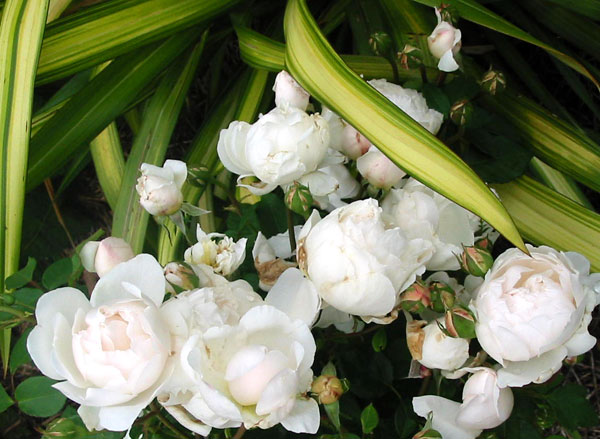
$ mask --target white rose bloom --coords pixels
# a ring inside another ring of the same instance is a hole
[[[357,168],[359,172],[369,183],[377,188],[388,189],[393,186],[398,184],[406,174],[378,149],[372,145],[367,153],[357,159]]]
[[[480,219],[475,215],[410,177],[402,189],[392,189],[382,202],[383,218],[388,227],[398,227],[411,239],[420,238],[431,242],[435,250],[434,254],[427,264],[427,270],[457,270],[461,268],[457,258],[462,252],[462,245],[473,246],[475,239],[475,234],[480,226]]]
[[[327,107],[323,106],[322,111],[322,117],[327,120],[330,130],[330,147],[341,152],[350,159],[356,159],[366,153],[371,146],[371,142],[367,139],[353,127],[347,123]]]
[[[316,171],[306,175],[297,181],[308,187],[315,203],[321,209],[330,211],[336,208],[346,205],[347,203],[341,200],[356,197],[360,191],[360,185],[347,169],[342,163],[334,163],[334,164],[323,166]]]
[[[502,388],[498,387],[496,371],[489,368],[479,367],[466,370],[475,373],[467,380],[463,389],[462,404],[442,397],[430,395],[413,398],[413,408],[416,414],[427,419],[428,414],[432,412],[432,427],[440,433],[444,439],[474,439],[481,434],[482,430],[496,427],[508,419],[512,411],[514,400],[511,388]]]
[[[305,111],[308,105],[310,96],[287,71],[281,71],[276,77],[273,89],[275,93],[275,102],[276,106],[284,110],[290,107],[294,107],[299,109]]]
[[[483,349],[493,358],[505,367],[497,372],[500,386],[519,387],[531,382],[540,383],[546,381],[559,369],[565,357],[579,355],[591,349],[597,340],[589,334],[587,329],[593,308],[597,305],[600,288],[600,274],[589,275],[589,262],[581,255],[573,252],[563,253],[544,246],[538,248],[527,245],[531,258],[517,249],[508,250],[498,257],[479,288],[471,306],[477,317],[476,328],[477,337]]]
[[[181,189],[187,177],[187,167],[184,162],[176,160],[166,160],[162,168],[160,167],[145,163],[142,164],[140,169],[142,174],[137,181],[136,189],[140,197],[140,203],[144,209],[152,215],[162,216],[167,215],[171,215],[177,212],[183,203],[183,197]]]
[[[347,206],[336,209],[319,222],[315,211],[303,228],[299,236],[298,261],[301,269],[313,281],[320,296],[328,303],[339,310],[366,318],[370,316],[384,316],[392,311],[396,305],[400,293],[414,282],[417,275],[424,272],[426,262],[431,255],[431,246],[425,241],[407,239],[399,228],[385,230],[381,215],[381,211],[375,199],[368,199],[353,202]]]
[[[36,307],[37,324],[28,337],[27,348],[36,366],[47,376],[60,381],[53,386],[80,405],[78,412],[88,429],[128,430],[142,410],[150,403],[170,374],[172,368],[168,359],[171,348],[169,332],[158,310],[165,293],[165,281],[162,268],[151,255],[140,255],[115,267],[98,281],[89,301],[83,293],[73,288],[61,288],[48,292],[40,298]]]
[[[289,268],[296,266],[295,262],[285,261],[293,255],[290,244],[288,230],[267,239],[260,231],[258,234],[252,252],[255,267],[259,275],[259,287],[265,291],[269,291],[283,272]],[[301,226],[294,226],[295,238],[300,234]]]
[[[232,238],[220,233],[212,233],[206,234],[199,224],[197,227],[197,236],[198,242],[184,252],[184,258],[185,262],[191,265],[207,265],[213,268],[216,273],[226,276],[234,272],[242,263],[245,257],[245,250],[247,239],[243,238],[235,243]],[[215,242],[212,238],[221,238],[219,242]]]
[[[441,318],[436,322],[435,320],[428,323],[424,321],[417,321],[407,322],[407,343],[410,339],[409,349],[413,358],[426,367],[432,369],[451,370],[455,370],[461,367],[466,362],[469,357],[469,343],[467,339],[449,337],[443,333],[439,327],[438,322],[442,325],[445,319]]]
[[[223,428],[237,427],[242,424],[247,428],[268,428],[279,423],[292,432],[316,433],[319,423],[319,412],[317,402],[303,395],[309,390],[313,376],[311,368],[316,348],[314,340],[306,323],[301,320],[293,320],[285,313],[272,306],[266,305],[252,307],[236,322],[227,320],[222,324],[203,329],[207,325],[196,320],[214,319],[215,310],[208,312],[195,310],[197,305],[189,304],[174,312],[164,308],[171,326],[183,329],[175,336],[182,338],[181,349],[177,355],[181,374],[173,374],[173,383],[166,386],[165,393],[158,398],[182,424],[196,432],[206,435],[210,427]],[[185,312],[194,316],[195,320],[183,314]]]
[[[100,278],[110,271],[110,270],[120,263],[131,259],[135,256],[131,247],[125,240],[115,237],[109,237],[99,241],[89,241],[83,246],[79,255],[83,266],[89,272],[96,272]]]
[[[441,20],[441,15],[436,7],[436,12],[438,23],[432,33],[427,39],[430,52],[435,58],[439,59],[438,69],[442,71],[449,72],[456,71],[459,67],[454,58],[461,48],[461,31],[455,28],[449,23]]]
[[[217,148],[219,157],[227,169],[242,176],[255,175],[261,182],[255,186],[244,186],[257,195],[268,193],[280,185],[286,185],[317,169],[325,156],[329,143],[329,131],[327,122],[318,114],[309,115],[296,107],[290,107],[286,110],[277,107],[259,118],[251,127],[241,122],[232,122],[228,129],[221,131]]]

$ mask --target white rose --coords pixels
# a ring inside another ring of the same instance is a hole
[[[454,58],[461,48],[461,31],[455,28],[449,23],[441,20],[441,16],[436,7],[436,14],[438,19],[438,23],[432,33],[427,39],[430,52],[435,58],[439,59],[438,69],[442,71],[449,72],[456,71],[459,67]]]
[[[233,122],[228,129],[221,131],[217,148],[220,159],[226,168],[242,177],[252,175],[260,178],[260,184],[251,186],[242,185],[258,195],[268,193],[280,185],[287,185],[309,173],[315,171],[325,156],[329,143],[328,123],[318,114],[309,115],[296,107],[290,107],[286,110],[277,107],[259,118],[259,120],[249,127],[240,122]]]
[[[245,257],[245,250],[247,239],[243,238],[236,242],[231,238],[223,234],[217,233],[212,233],[206,234],[202,229],[200,225],[197,226],[197,236],[198,242],[184,252],[184,258],[185,262],[191,265],[207,265],[213,268],[216,273],[226,276],[233,273],[242,263]],[[221,238],[218,243],[212,240],[214,238]]]
[[[374,316],[384,316],[392,311],[396,305],[400,292],[413,283],[417,274],[424,273],[426,260],[431,256],[431,245],[421,240],[407,240],[400,229],[385,229],[381,216],[381,211],[375,199],[368,199],[353,202],[347,206],[336,209],[319,222],[315,211],[303,228],[299,237],[298,260],[301,269],[314,283],[320,296],[329,304],[342,311],[363,317]]]
[[[140,203],[144,209],[152,215],[162,216],[165,215],[171,215],[178,211],[183,202],[183,197],[181,189],[187,177],[187,167],[184,162],[176,160],[167,160],[161,168],[144,162],[140,167],[142,175],[137,180],[136,190],[140,196]]]
[[[474,439],[480,435],[483,429],[494,428],[507,420],[512,411],[514,400],[511,388],[499,388],[496,373],[493,369],[479,367],[465,370],[475,372],[467,381],[463,389],[463,400],[462,404],[442,397],[430,395],[413,398],[413,408],[416,414],[425,418],[432,412],[432,427],[440,433],[444,439]]]
[[[258,232],[252,252],[255,267],[259,276],[259,287],[265,291],[269,291],[283,272],[289,268],[297,266],[294,262],[286,261],[286,259],[291,258],[293,254],[290,243],[288,230],[267,239],[261,232]],[[302,226],[294,226],[295,236],[296,238],[299,234]]]
[[[131,247],[125,240],[115,237],[109,237],[99,241],[89,241],[81,248],[80,257],[83,266],[89,272],[96,272],[100,278],[120,263],[131,259],[135,256]]]
[[[316,433],[319,423],[319,412],[317,402],[303,396],[309,389],[313,378],[311,367],[316,349],[314,340],[307,325],[301,320],[293,320],[285,313],[272,306],[262,305],[249,309],[238,322],[215,325],[203,331],[196,330],[190,318],[176,312],[168,313],[170,324],[181,322],[181,328],[191,328],[192,336],[183,336],[184,342],[178,356],[182,373],[173,375],[175,381],[180,383],[179,389],[169,384],[159,399],[177,418],[182,424],[196,432],[206,435],[208,427],[225,428],[240,426],[267,428],[280,423],[287,429],[294,432]],[[191,314],[199,314],[192,307]],[[204,318],[213,318],[211,313]]]
[[[140,255],[115,267],[98,281],[89,301],[83,293],[73,288],[60,288],[47,293],[39,299],[36,309],[37,325],[28,337],[27,348],[35,364],[46,376],[61,381],[53,386],[80,405],[78,412],[88,429],[127,430],[144,407],[148,405],[170,373],[171,367],[167,361],[171,348],[169,332],[158,311],[165,292],[165,281],[162,268],[151,255]]]
[[[457,270],[461,268],[457,258],[462,252],[462,245],[469,246],[474,245],[475,235],[480,225],[480,218],[410,177],[402,189],[392,189],[382,202],[383,218],[386,224],[391,227],[398,227],[411,239],[420,238],[431,242],[435,249],[434,255],[427,264],[427,270]]]
[[[310,96],[296,81],[287,71],[281,71],[276,77],[273,89],[275,93],[275,102],[276,106],[284,110],[290,107],[294,107],[299,109],[305,111],[308,105]]]
[[[357,180],[353,177],[345,166],[341,163],[324,164],[316,171],[306,175],[297,181],[308,187],[315,203],[320,209],[332,211],[335,208],[345,206],[347,203],[341,200],[356,197],[360,191],[360,185]]]
[[[406,174],[378,149],[374,146],[371,146],[367,153],[357,159],[357,168],[359,172],[369,183],[377,188],[388,189],[393,186],[398,184]]]
[[[537,248],[527,245],[531,258],[517,249],[508,250],[498,257],[477,291],[472,305],[477,317],[476,328],[477,337],[483,349],[493,358],[505,367],[498,372],[499,385],[515,387],[533,382],[540,383],[549,379],[560,367],[565,357],[579,355],[594,347],[596,340],[587,331],[593,309],[597,303],[600,275],[589,275],[589,262],[582,256],[576,253],[563,253],[544,246]],[[596,290],[591,286],[595,283]]]
[[[438,322],[443,325],[444,319],[442,318],[436,322],[435,320],[428,323],[424,321],[417,321],[407,322],[407,341],[412,357],[424,366],[431,369],[452,370],[458,369],[466,362],[469,357],[469,343],[467,339],[449,337],[443,333],[439,327]]]
[[[371,146],[370,141],[355,129],[327,107],[322,106],[322,117],[328,122],[330,131],[330,147],[342,153],[350,159],[356,159],[367,152]]]

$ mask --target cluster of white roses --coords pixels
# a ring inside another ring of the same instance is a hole
[[[462,284],[445,272],[483,263],[484,246],[498,235],[473,214],[408,177],[361,134],[325,107],[322,115],[306,113],[310,96],[284,71],[275,82],[276,107],[252,125],[237,121],[221,132],[217,150],[226,169],[239,175],[238,183],[258,195],[299,183],[309,188],[316,206],[329,212],[323,219],[315,209],[303,226],[295,228],[296,245],[286,233],[268,238],[259,232],[252,253],[262,289],[269,292],[263,300],[245,280],[227,280],[245,259],[246,241],[197,229],[197,243],[185,250],[184,263],[173,262],[162,268],[151,255],[134,255],[126,241],[114,238],[86,245],[80,253],[85,267],[101,276],[89,298],[74,288],[60,288],[43,295],[36,308],[37,325],[28,338],[28,349],[36,365],[45,375],[60,381],[55,387],[81,405],[78,412],[89,429],[127,430],[154,397],[183,426],[204,436],[213,428],[251,427],[268,428],[279,423],[292,432],[316,433],[320,420],[317,402],[308,395],[314,377],[311,369],[316,349],[311,327],[333,326],[350,333],[365,323],[390,324],[404,311],[407,322],[407,342],[413,358],[426,368],[439,369],[448,380],[471,374],[464,386],[462,403],[431,395],[413,399],[414,412],[426,418],[433,414],[432,425],[447,439],[469,439],[507,420],[514,402],[510,388],[548,380],[560,367],[564,358],[588,351],[596,341],[586,330],[600,295],[600,274],[590,274],[587,259],[575,253],[561,253],[547,247],[528,247],[530,256],[511,248]],[[186,173],[185,163],[170,160],[162,168],[144,164],[138,186],[142,205],[153,215],[174,215],[184,202],[180,192]],[[434,134],[439,130],[444,116],[428,107],[420,93],[376,79],[369,83]],[[371,185],[386,189],[384,199],[357,199],[361,187],[346,165],[354,159],[358,170]],[[469,356],[470,339],[476,337],[484,351],[498,363],[484,368],[485,355]]]

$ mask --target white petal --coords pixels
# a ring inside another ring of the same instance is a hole
[[[515,362],[505,361],[505,367],[498,370],[498,387],[521,387],[532,382],[538,383],[542,383],[551,378],[553,374],[559,370],[563,361],[567,354],[567,350],[563,345],[538,357],[525,361]]]
[[[97,251],[99,247],[100,243],[99,241],[89,241],[84,245],[79,253],[79,256],[83,266],[88,272],[95,273],[95,260]]]
[[[313,283],[302,275],[301,271],[295,268],[290,268],[283,272],[265,298],[266,303],[275,307],[284,312],[292,319],[299,319],[310,326],[314,321],[320,308],[321,303],[320,298]]]
[[[306,399],[297,399],[291,412],[281,422],[282,426],[287,430],[296,433],[303,433],[314,434],[318,431],[320,420],[319,408],[317,402],[311,398]]]
[[[52,348],[53,335],[53,331],[49,328],[42,327],[38,325],[30,333],[27,340],[27,349],[34,363],[43,374],[58,381],[66,378],[58,372],[55,367],[52,358],[53,346]]]
[[[264,389],[256,406],[256,412],[259,416],[266,415],[283,406],[285,406],[287,401],[294,398],[297,392],[298,382],[296,374],[290,369],[284,369],[273,378]]]
[[[447,50],[440,59],[438,65],[438,69],[445,72],[452,72],[458,69],[459,66],[454,59],[454,54],[453,56],[452,50]]]
[[[175,405],[171,406],[163,406],[169,413],[172,416],[183,426],[189,430],[202,436],[207,436],[210,432],[212,428],[204,423],[198,420],[193,418],[189,412],[180,405]]]
[[[217,146],[218,155],[225,168],[236,174],[241,175],[252,173],[251,168],[247,160],[245,151],[247,135],[251,125],[242,121],[232,121],[227,129],[221,130]]]
[[[35,313],[38,326],[51,326],[56,314],[62,314],[66,318],[68,322],[72,324],[76,313],[80,309],[87,312],[91,307],[89,302],[85,295],[80,291],[76,289],[68,287],[64,287],[49,292],[41,296],[37,303]]]
[[[475,439],[483,430],[463,429],[456,424],[456,417],[458,413],[460,405],[459,403],[442,397],[429,395],[412,398],[413,409],[416,414],[424,418],[431,412],[433,413],[432,424],[433,428],[442,434],[443,439]]]
[[[153,256],[146,254],[141,254],[130,260],[115,266],[112,270],[99,280],[92,293],[90,301],[93,307],[97,307],[106,304],[137,298],[123,286],[123,281],[131,284],[138,288],[145,297],[153,302],[157,307],[161,305],[165,294],[165,280],[163,269]]]
[[[172,171],[175,183],[178,188],[181,189],[187,178],[187,167],[185,162],[177,160],[170,160],[165,161],[163,168],[169,169]]]

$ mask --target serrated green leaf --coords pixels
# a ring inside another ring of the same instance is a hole
[[[586,398],[587,392],[585,388],[577,384],[571,383],[556,389],[548,395],[548,403],[553,407],[556,412],[559,423],[563,426],[571,430],[583,427],[591,427],[600,424],[600,419],[590,401]]]
[[[317,99],[337,113],[373,142],[377,147],[402,169],[431,188],[480,216],[519,248],[526,249],[513,222],[501,203],[469,167],[440,141],[365,82],[348,68],[323,37],[303,0],[290,0],[287,6],[284,24],[287,43],[286,52],[286,66],[298,82]]]
[[[428,83],[423,85],[422,93],[425,98],[427,102],[428,107],[432,108],[443,114],[447,118],[450,111],[451,103],[446,95],[440,88]]]
[[[11,355],[9,362],[10,371],[13,375],[19,367],[24,364],[31,362],[31,358],[28,352],[27,347],[27,338],[32,329],[33,328],[27,328],[20,337],[12,348]]]
[[[0,385],[0,413],[4,412],[7,408],[14,404],[14,402],[7,393],[3,386]]]
[[[373,350],[376,352],[380,352],[384,350],[387,346],[387,334],[384,327],[383,329],[383,327],[376,331],[376,332],[372,338],[371,342]]]
[[[362,411],[360,419],[361,420],[362,432],[365,434],[369,434],[378,426],[379,422],[379,416],[377,412],[372,403],[371,403]]]
[[[456,8],[460,17],[467,20],[512,37],[530,43],[543,49],[556,58],[588,78],[600,89],[600,84],[593,74],[580,62],[568,55],[537,39],[485,7],[474,0],[451,0],[449,3]],[[443,0],[412,0],[419,3],[435,7],[439,7]]]
[[[7,278],[5,286],[7,290],[10,290],[22,287],[31,281],[33,277],[33,273],[36,267],[37,263],[35,259],[29,256],[26,266],[12,275]]]
[[[71,258],[63,258],[50,265],[44,272],[42,276],[42,283],[46,289],[51,290],[67,284],[73,271],[73,266]]]
[[[52,387],[55,381],[43,376],[39,376],[29,378],[22,382],[15,390],[15,398],[18,403],[19,409],[28,415],[40,417],[48,417],[60,412],[66,401],[66,397],[60,392]]]
[[[323,407],[329,419],[338,431],[341,431],[340,415],[340,411],[339,400],[329,404],[324,404]]]
[[[506,184],[493,185],[524,237],[535,244],[540,245],[548,245],[558,250],[579,252],[588,258],[594,271],[600,271],[600,252],[597,244],[600,240],[600,215],[587,209],[528,177],[524,176],[514,181]]]

